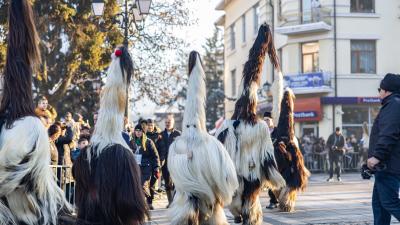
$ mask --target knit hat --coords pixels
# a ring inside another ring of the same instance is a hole
[[[263,117],[272,118],[272,115],[270,111],[268,111],[264,113],[263,116]]]
[[[141,124],[137,124],[135,127],[135,131],[138,130],[142,131],[143,133],[143,129]]]
[[[382,80],[380,84],[380,88],[386,91],[395,92],[400,92],[400,75],[396,74],[389,73],[385,75],[385,76]]]

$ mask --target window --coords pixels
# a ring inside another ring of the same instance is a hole
[[[354,73],[369,73],[373,74],[376,73],[376,41],[372,40],[352,40],[351,43],[351,72]]]
[[[302,19],[302,23],[310,23],[312,19],[311,16],[311,0],[302,0],[301,3],[301,11]]]
[[[231,72],[231,93],[232,97],[235,97],[236,95],[236,69],[233,69]]]
[[[242,17],[242,42],[245,43],[246,41],[246,18],[244,14]]]
[[[260,20],[260,10],[259,3],[257,3],[257,4],[253,6],[253,19],[254,21],[253,26],[254,24],[253,28],[254,34],[257,34],[258,32]]]
[[[375,13],[375,1],[373,0],[351,0],[351,2],[350,11],[356,13]]]
[[[234,50],[235,48],[235,34],[236,36],[235,32],[236,34],[235,28],[235,24],[232,24],[230,27],[230,46],[231,50]]]
[[[317,42],[312,42],[308,43],[303,43],[301,47],[302,49],[302,72],[305,73],[315,72],[319,71],[319,43]]]
[[[343,105],[342,108],[343,113],[342,118],[343,133],[346,138],[353,134],[354,134],[358,140],[362,137],[362,130],[363,122],[367,122],[370,128],[371,128],[380,108],[379,106],[373,106],[353,105]],[[371,129],[368,130],[371,131]]]

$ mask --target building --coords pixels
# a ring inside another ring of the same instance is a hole
[[[224,27],[225,33],[225,91],[227,96],[235,96],[238,91],[243,65],[247,59],[247,55],[256,35],[256,29],[261,23],[266,22],[272,26],[274,31],[275,45],[279,52],[286,85],[293,89],[297,98],[295,104],[296,135],[301,136],[310,133],[327,138],[336,126],[342,127],[345,135],[355,134],[360,139],[362,123],[367,122],[371,127],[380,105],[380,101],[377,97],[380,79],[388,72],[400,73],[400,62],[396,56],[400,55],[400,28],[400,0],[379,1],[375,0],[223,0],[217,5],[217,10],[223,10],[226,14],[218,20],[217,24]],[[260,91],[262,97],[273,79],[271,65],[267,61],[263,73],[263,80],[264,84]],[[261,113],[270,107],[270,98],[264,98],[260,103],[259,109]],[[226,117],[230,117],[233,111],[234,102],[226,101]]]

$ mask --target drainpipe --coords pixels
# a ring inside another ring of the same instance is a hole
[[[271,7],[271,21],[272,25],[271,26],[272,30],[273,40],[275,40],[275,29],[274,31],[275,24],[274,24],[275,22],[274,15],[275,17],[274,12],[274,6],[272,2],[274,0],[268,0],[270,1],[266,3]],[[275,71],[274,67],[272,65],[271,69],[272,73],[272,82],[274,81]]]
[[[334,13],[334,93],[336,99],[338,95],[337,80],[337,26],[336,5],[336,0],[333,1]],[[333,118],[333,125],[332,123],[333,129],[332,128],[333,132],[335,130],[336,122],[335,115],[336,117],[336,106],[334,103],[332,108]]]

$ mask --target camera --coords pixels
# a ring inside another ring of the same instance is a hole
[[[361,177],[364,179],[368,179],[368,180],[372,177],[375,172],[380,171],[382,171],[386,169],[386,165],[380,163],[376,165],[372,171],[370,168],[368,168],[367,164],[363,164],[361,168]]]

